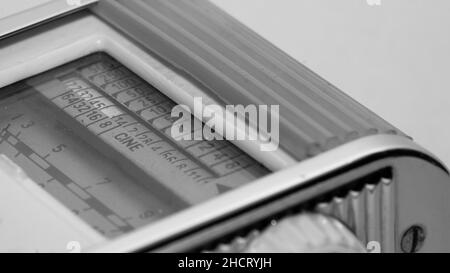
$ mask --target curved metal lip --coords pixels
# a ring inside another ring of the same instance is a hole
[[[352,166],[364,164],[376,160],[396,156],[407,156],[420,158],[441,169],[449,175],[448,170],[442,162],[432,154],[408,138],[396,135],[385,135],[381,134],[364,137],[342,145],[309,159],[300,162],[293,166],[268,175],[248,184],[200,204],[193,206],[161,220],[155,223],[108,242],[89,250],[95,252],[132,252],[151,248],[200,229],[211,223],[228,217],[251,206],[255,206],[275,196],[310,185],[322,177],[347,169]]]
[[[64,1],[56,0],[48,0],[39,4],[29,4],[20,10],[0,19],[0,39],[6,38],[20,32],[49,21],[87,7],[97,2],[99,0],[68,0]]]

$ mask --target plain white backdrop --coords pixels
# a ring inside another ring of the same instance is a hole
[[[450,165],[450,0],[278,0],[211,0],[239,20],[345,92],[406,133]]]

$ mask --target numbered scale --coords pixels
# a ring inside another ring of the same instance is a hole
[[[5,155],[24,170],[30,178],[95,230],[109,238],[118,236],[187,207],[201,202],[267,174],[268,170],[228,141],[176,140],[171,137],[171,126],[176,119],[170,116],[175,103],[128,69],[105,53],[95,53],[3,89],[0,112],[0,153]]]

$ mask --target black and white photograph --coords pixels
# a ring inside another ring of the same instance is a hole
[[[350,253],[355,254],[450,253],[450,91],[450,0],[42,0],[0,0],[0,253],[173,253],[146,256],[177,270],[236,272],[262,272],[302,258],[292,253]]]

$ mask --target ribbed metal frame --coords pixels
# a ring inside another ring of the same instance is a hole
[[[393,134],[398,132],[395,128],[353,100],[324,80],[209,2],[201,0],[186,1],[168,0],[141,0],[129,1],[118,0],[114,1],[101,1],[91,9],[99,16],[128,35],[143,47],[153,52],[194,78],[222,100],[223,104],[249,104],[280,105],[280,138],[281,146],[299,160],[315,155],[344,143],[367,135],[383,133]]]

